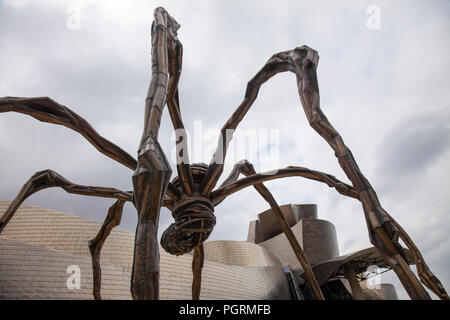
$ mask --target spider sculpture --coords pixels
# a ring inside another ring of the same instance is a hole
[[[138,152],[137,161],[122,149],[98,134],[87,121],[68,108],[46,97],[32,98],[0,97],[0,112],[12,111],[29,115],[41,121],[62,125],[76,131],[86,138],[100,152],[133,170],[133,191],[124,192],[113,188],[86,186],[75,184],[51,170],[38,171],[26,183],[0,220],[0,233],[23,201],[32,194],[45,188],[59,187],[70,193],[116,199],[96,237],[89,242],[93,271],[93,296],[100,300],[101,277],[100,258],[101,247],[113,228],[119,224],[125,202],[132,202],[138,213],[131,284],[131,291],[133,299],[159,299],[159,250],[157,231],[161,205],[171,210],[175,222],[162,234],[161,245],[169,254],[180,255],[193,251],[193,274],[192,293],[193,299],[200,299],[201,275],[204,260],[203,243],[211,233],[215,224],[214,208],[229,195],[252,185],[269,204],[305,272],[305,277],[313,289],[317,299],[325,299],[305,255],[285,219],[277,203],[263,182],[280,178],[298,176],[322,182],[335,189],[343,195],[357,199],[362,203],[371,242],[383,255],[386,262],[396,273],[412,299],[430,299],[429,295],[406,262],[403,249],[398,241],[399,236],[415,256],[418,274],[422,282],[442,299],[448,299],[447,293],[440,282],[429,269],[417,247],[398,223],[382,208],[374,190],[359,169],[351,152],[320,109],[317,75],[318,55],[315,50],[305,46],[274,54],[254,77],[248,83],[244,99],[222,128],[217,148],[210,164],[190,164],[186,141],[186,135],[180,111],[178,87],[182,63],[182,46],[177,37],[177,31],[180,26],[163,8],[156,8],[152,28],[152,76],[145,103],[145,118],[144,129]],[[299,94],[304,111],[312,128],[324,138],[334,151],[339,163],[352,185],[340,181],[331,175],[301,167],[291,166],[265,173],[256,173],[250,162],[242,161],[235,165],[230,175],[218,188],[214,189],[223,171],[224,161],[233,132],[254,102],[262,84],[278,73],[291,70],[296,76]],[[163,110],[166,104],[176,133],[177,141],[177,176],[170,182],[171,169],[158,140],[159,126]],[[240,173],[245,176],[239,180]]]

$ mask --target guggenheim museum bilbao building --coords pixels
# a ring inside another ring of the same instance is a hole
[[[34,206],[23,205],[5,228],[0,236],[0,299],[92,299],[92,268],[88,242],[98,233],[101,223],[74,215]],[[277,299],[311,300],[314,296],[308,283],[303,278],[303,271],[286,237],[279,227],[270,210],[258,214],[257,220],[250,222],[247,241],[208,241],[204,243],[205,257],[202,279],[201,299],[254,300]],[[316,204],[289,205],[280,206],[284,215],[308,258],[326,299],[341,300],[364,300],[397,299],[395,288],[390,284],[379,283],[369,287],[367,279],[374,267],[386,268],[378,251],[374,247],[343,255],[339,251],[335,227],[329,222],[318,218]],[[130,284],[134,245],[134,233],[115,228],[105,243],[101,254],[102,276],[102,299],[131,299]],[[192,255],[173,256],[160,249],[160,299],[191,299]],[[0,201],[0,213],[6,212],[9,201]],[[73,271],[79,275],[78,283],[72,279]]]

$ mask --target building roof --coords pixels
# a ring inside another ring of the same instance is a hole
[[[375,247],[370,247],[365,249],[354,252],[327,260],[312,266],[312,268],[317,280],[320,285],[324,283],[329,279],[333,277],[345,276],[345,272],[343,270],[345,265],[351,264],[356,274],[363,273],[371,266],[376,266],[379,268],[389,268],[389,266],[385,263],[381,254]],[[404,249],[408,264],[412,265],[415,264],[415,259],[412,253],[408,249]],[[303,270],[298,274],[303,277],[304,273]]]

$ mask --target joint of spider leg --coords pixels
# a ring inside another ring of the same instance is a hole
[[[181,185],[180,177],[176,176],[171,183],[181,196],[170,209],[175,222],[170,225],[163,233],[161,240],[161,245],[165,251],[173,255],[182,255],[191,251],[207,239],[213,230],[216,223],[216,218],[214,214],[214,206],[209,198],[201,196],[198,191],[201,183],[206,173],[208,166],[205,164],[192,164],[190,166],[196,191],[188,196]]]
[[[321,124],[323,120],[323,117],[315,110],[313,110],[311,115],[310,126],[315,129],[321,127]]]

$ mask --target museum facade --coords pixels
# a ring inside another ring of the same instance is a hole
[[[101,223],[75,215],[23,204],[0,235],[0,299],[92,299],[92,267],[88,244],[101,227]],[[286,237],[282,232],[270,211],[259,213],[257,220],[250,222],[247,241],[208,241],[204,243],[205,257],[202,279],[201,299],[252,300],[287,299],[309,300],[314,297],[308,284],[303,278],[303,271]],[[284,215],[307,257],[326,298],[336,300],[361,299],[398,299],[394,286],[390,284],[379,284],[375,287],[367,287],[364,276],[369,266],[385,267],[378,251],[373,247],[344,255],[340,255],[335,228],[332,223],[318,218],[316,204],[280,206]],[[134,245],[134,234],[116,227],[104,245],[101,255],[102,281],[101,293],[104,299],[131,299],[130,284]],[[192,254],[177,256],[170,255],[160,248],[160,299],[191,299],[192,266]],[[4,212],[10,201],[0,201],[0,212]]]

